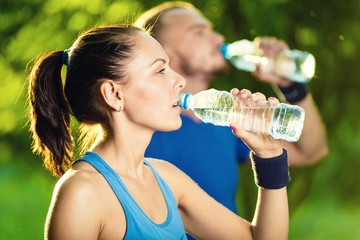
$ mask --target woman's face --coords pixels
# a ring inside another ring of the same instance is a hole
[[[154,130],[167,131],[177,130],[181,126],[180,111],[180,107],[176,106],[179,99],[180,91],[184,88],[186,83],[184,78],[172,70],[169,66],[169,59],[160,44],[154,39],[146,33],[140,32],[136,36],[135,57],[128,65],[128,80],[125,86],[124,97],[124,111],[129,119],[137,124]]]

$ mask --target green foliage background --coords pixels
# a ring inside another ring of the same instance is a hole
[[[289,186],[290,214],[290,230],[289,239],[360,239],[360,205],[359,171],[360,141],[359,109],[360,97],[359,65],[360,23],[360,0],[335,1],[315,0],[200,0],[191,2],[202,11],[214,24],[215,29],[223,34],[229,42],[244,38],[252,39],[260,35],[271,35],[285,40],[293,48],[309,51],[315,55],[317,62],[316,77],[308,84],[318,105],[327,128],[330,151],[328,156],[315,166],[291,170],[292,180]],[[30,150],[31,141],[26,116],[27,78],[29,71],[29,62],[40,53],[57,49],[67,49],[79,32],[93,26],[134,20],[139,13],[163,1],[135,0],[114,1],[110,0],[31,0],[1,0],[0,5],[0,188],[0,239],[43,239],[43,227],[53,188],[56,181],[42,166],[41,158],[32,154]],[[233,87],[244,88],[263,92],[267,95],[275,95],[268,85],[255,81],[250,74],[232,69],[227,75],[219,77],[213,84],[215,88],[229,90]],[[250,220],[253,213],[256,194],[251,172],[248,167],[240,167],[241,175],[241,185],[239,189],[238,200],[241,215]]]

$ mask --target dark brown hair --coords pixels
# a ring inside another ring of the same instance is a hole
[[[185,9],[196,10],[196,8],[191,4],[187,2],[177,1],[173,1],[175,2],[166,2],[155,7],[145,12],[141,15],[138,18],[135,22],[134,25],[148,32],[157,40],[161,43],[160,33],[163,25],[162,18],[167,12],[177,9]]]
[[[63,80],[61,75],[63,63],[63,51],[53,51],[43,56],[36,61],[29,76],[29,100],[30,128],[33,140],[33,151],[44,155],[44,164],[55,176],[60,177],[71,165],[71,160],[73,149],[73,143],[70,128],[70,113],[82,124],[88,125],[99,124],[104,128],[108,127],[110,108],[106,105],[100,93],[99,88],[101,84],[106,78],[121,83],[126,80],[126,66],[134,56],[135,35],[140,29],[130,25],[113,25],[94,28],[80,35],[69,50],[69,59],[66,63],[67,67],[65,86],[63,88]]]

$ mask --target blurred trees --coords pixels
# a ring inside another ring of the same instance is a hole
[[[357,46],[360,42],[360,0],[337,1],[305,0],[301,1],[281,0],[199,0],[191,2],[203,12],[214,24],[214,28],[225,36],[227,41],[231,42],[242,38],[252,39],[260,35],[271,35],[285,40],[291,48],[301,49],[313,53],[317,61],[316,77],[308,84],[327,126],[330,149],[329,156],[317,165],[308,168],[292,170],[292,181],[289,187],[289,193],[291,214],[290,239],[349,239],[360,238],[360,231],[356,226],[360,219],[360,188],[356,187],[359,182],[360,130],[359,120],[360,85],[359,76],[360,50]],[[52,190],[56,180],[43,168],[40,157],[33,155],[30,150],[31,143],[26,116],[27,78],[32,59],[41,53],[53,50],[68,48],[79,32],[93,26],[134,20],[139,13],[163,1],[129,0],[116,1],[108,0],[67,0],[61,1],[43,0],[2,0],[0,4],[0,71],[2,78],[0,82],[0,172],[0,239],[42,239],[43,226]],[[250,74],[232,69],[227,75],[219,77],[212,85],[217,88],[229,90],[233,87],[245,88],[263,92],[267,95],[275,95],[268,85],[254,81]],[[254,187],[251,172],[246,169],[240,169],[243,176],[239,193],[239,204],[242,215],[248,218],[253,212]]]

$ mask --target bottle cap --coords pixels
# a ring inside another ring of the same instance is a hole
[[[226,58],[228,58],[227,50],[229,45],[229,43],[225,43],[220,46],[220,51],[222,55]]]
[[[186,110],[188,109],[188,105],[187,102],[188,98],[191,94],[190,93],[184,94],[186,93],[181,93],[179,99],[178,105]]]

